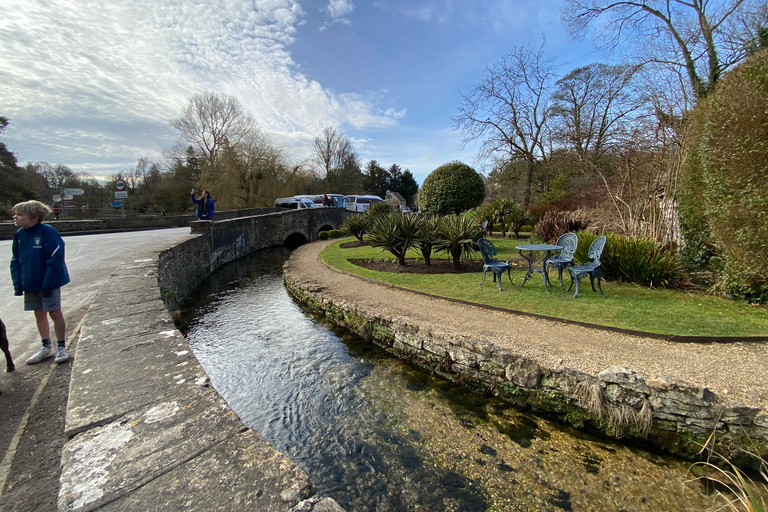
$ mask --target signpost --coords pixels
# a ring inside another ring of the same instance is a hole
[[[84,190],[79,188],[64,188],[63,190],[63,194],[68,195],[74,196],[77,195],[82,195],[84,194]]]
[[[128,195],[127,189],[125,191],[126,185],[125,180],[118,178],[115,182],[115,187],[116,191],[114,195],[115,199],[127,199]],[[125,203],[116,201],[112,203],[113,208],[114,207],[120,206],[122,211],[122,216],[125,217],[124,204]]]

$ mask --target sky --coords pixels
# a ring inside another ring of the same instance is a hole
[[[162,159],[163,151],[181,139],[170,124],[195,92],[214,91],[235,96],[275,141],[290,148],[291,161],[300,162],[310,155],[313,140],[326,127],[334,127],[352,140],[363,164],[374,158],[385,168],[395,163],[412,171],[419,184],[433,170],[447,161],[461,160],[483,171],[482,163],[476,160],[477,146],[461,147],[451,117],[456,114],[464,95],[483,78],[485,69],[520,44],[538,48],[545,36],[547,54],[562,64],[562,72],[600,60],[589,45],[571,40],[560,17],[561,0],[157,0],[0,0],[0,114],[12,121],[1,137],[21,163],[41,161],[65,164],[74,171],[104,177],[135,166],[139,158]]]

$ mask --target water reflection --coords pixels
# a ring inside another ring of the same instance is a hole
[[[390,511],[639,510],[700,510],[710,503],[694,485],[683,491],[688,464],[587,435],[451,384],[396,359],[303,309],[290,298],[282,284],[282,263],[290,254],[284,249],[263,251],[221,269],[197,290],[183,312],[188,341],[219,392],[249,427],[258,431],[308,473],[321,494],[330,495],[349,511]]]

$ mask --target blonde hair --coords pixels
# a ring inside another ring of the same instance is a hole
[[[40,222],[44,221],[45,216],[51,213],[51,209],[47,205],[35,200],[30,200],[16,204],[13,208],[13,213],[20,215],[24,215],[34,219],[35,217]]]

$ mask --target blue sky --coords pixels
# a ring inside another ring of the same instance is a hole
[[[0,115],[12,118],[3,140],[21,161],[64,163],[74,170],[104,177],[136,164],[139,157],[159,158],[178,138],[169,124],[193,93],[212,90],[235,95],[275,140],[290,148],[293,161],[308,158],[313,138],[332,125],[353,140],[363,163],[373,158],[386,167],[394,163],[411,170],[419,183],[440,164],[457,159],[475,165],[476,147],[459,148],[451,120],[466,93],[482,78],[484,69],[520,43],[538,47],[546,35],[548,54],[563,63],[562,72],[599,60],[588,45],[571,41],[559,17],[561,0],[487,0],[483,1],[415,0],[383,0],[367,2],[356,0],[134,0],[127,2],[100,0],[0,0]]]

